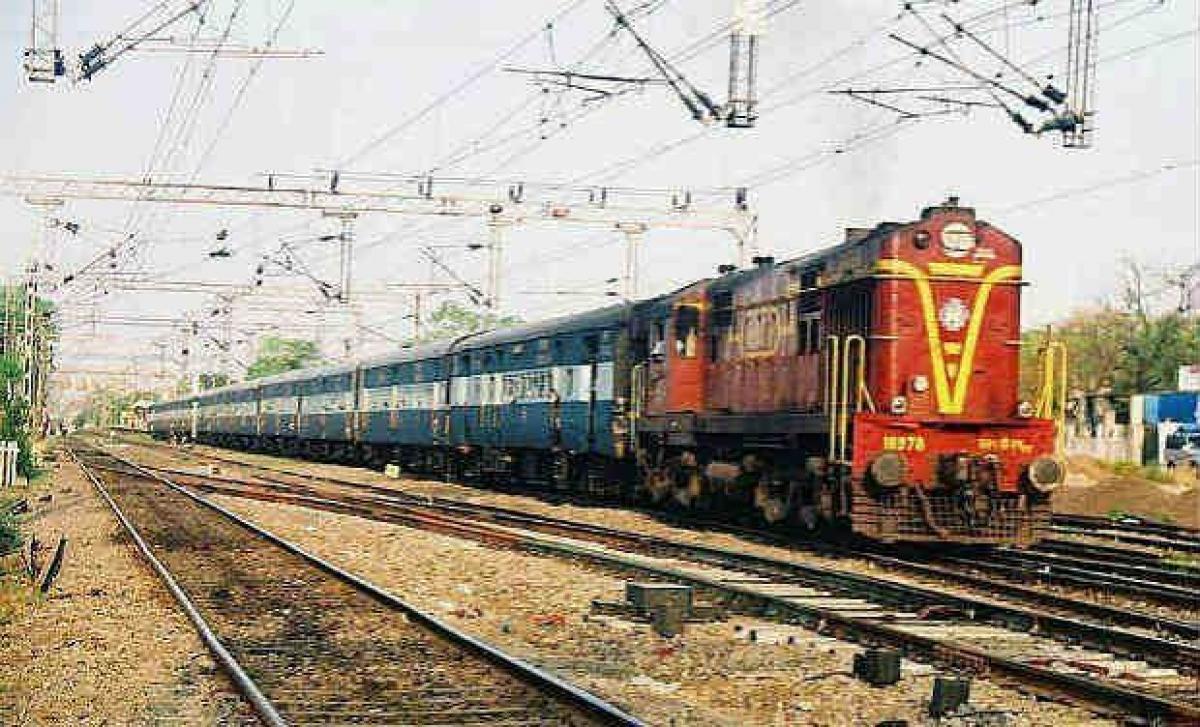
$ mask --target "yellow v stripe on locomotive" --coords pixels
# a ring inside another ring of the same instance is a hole
[[[943,353],[943,348],[933,293],[928,273],[909,262],[896,259],[882,259],[877,262],[877,270],[910,279],[914,282],[920,300],[931,362],[939,414],[961,414],[965,407],[965,402],[973,367],[973,361],[987,304],[992,288],[999,282],[1020,278],[1021,266],[1013,265],[998,267],[987,274],[981,281],[975,295],[965,340],[962,346],[957,376],[951,377]],[[954,379],[952,392],[950,381]]]

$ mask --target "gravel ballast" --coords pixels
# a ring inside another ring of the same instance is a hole
[[[69,541],[62,570],[49,595],[39,600],[26,593],[22,606],[0,625],[0,724],[13,725],[104,724],[108,725],[213,724],[251,724],[255,722],[159,579],[139,557],[110,510],[74,465],[63,463],[54,467],[49,485],[29,498],[33,509],[23,528],[53,548],[62,533]],[[15,557],[3,563],[9,570],[17,568]]]
[[[395,525],[287,505],[216,496],[214,500],[304,548],[370,580],[503,649],[543,666],[656,724],[735,725],[872,725],[887,719],[908,719],[910,724],[923,724],[933,679],[931,668],[910,664],[900,684],[875,689],[847,675],[856,647],[799,629],[743,618],[687,626],[682,636],[664,640],[646,625],[589,615],[592,599],[622,600],[625,580],[575,562],[486,547],[472,542]],[[1082,711],[1040,701],[979,679],[972,685],[972,704],[976,709],[1003,712],[1008,725],[1064,725],[1109,724]]]

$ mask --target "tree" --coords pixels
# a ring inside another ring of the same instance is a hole
[[[1200,356],[1200,318],[1173,299],[1183,279],[1186,286],[1188,279],[1183,273],[1167,272],[1160,276],[1168,287],[1158,288],[1150,274],[1135,261],[1123,262],[1122,285],[1114,303],[1075,312],[1053,326],[1053,335],[1066,345],[1068,353],[1068,389],[1088,393],[1105,390],[1118,397],[1176,387],[1179,366],[1196,362]],[[1045,339],[1045,331],[1026,331],[1022,337],[1022,391],[1032,393],[1038,373],[1037,354]]]
[[[23,285],[0,285],[0,297],[4,301],[0,311],[0,440],[17,441],[19,448],[18,468],[25,476],[32,476],[35,472],[31,441],[33,437],[40,434],[44,407],[45,382],[53,366],[53,342],[57,336],[57,328],[53,319],[54,307],[49,300],[39,297],[35,299],[31,317],[27,315],[27,288]],[[25,382],[27,365],[32,367],[32,403],[28,397]],[[26,331],[32,332],[32,357],[25,356]]]
[[[512,326],[521,322],[519,317],[511,315],[499,315],[489,312],[482,312],[467,307],[455,301],[445,301],[430,314],[425,332],[420,338],[420,342],[425,342],[450,339],[476,332]]]
[[[315,342],[306,340],[276,337],[265,337],[260,343],[257,357],[247,370],[246,375],[247,380],[267,377],[319,363],[323,360]]]
[[[0,441],[17,441],[19,450],[18,457],[18,470],[27,477],[35,472],[28,425],[29,406],[21,394],[24,374],[22,365],[16,355],[0,355]]]
[[[198,374],[199,389],[206,390],[218,388],[225,386],[231,383],[231,379],[227,374],[216,372],[207,372]]]
[[[123,424],[122,417],[132,413],[134,405],[140,401],[153,401],[155,397],[153,392],[145,390],[127,390],[109,387],[104,387],[88,393],[86,401],[74,418],[73,423],[77,428],[86,426],[109,427]]]

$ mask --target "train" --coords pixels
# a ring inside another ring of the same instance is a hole
[[[870,540],[1029,546],[1049,530],[1050,494],[1066,476],[1052,406],[1019,399],[1021,243],[952,198],[923,210],[915,221],[849,229],[840,243],[781,262],[765,255],[744,268],[722,267],[717,274],[664,295],[397,350],[381,357],[280,374],[153,405],[147,423],[154,436],[192,439],[216,445],[379,466],[395,464],[405,472],[499,486],[513,483],[622,501],[757,518],[772,526],[803,531],[847,533]],[[1052,398],[1057,367],[1050,356],[1039,389]]]

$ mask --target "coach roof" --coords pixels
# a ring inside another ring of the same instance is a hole
[[[562,316],[479,333],[459,339],[452,347],[452,351],[463,351],[575,332],[616,327],[622,324],[632,310],[632,306],[622,303],[571,315]]]

